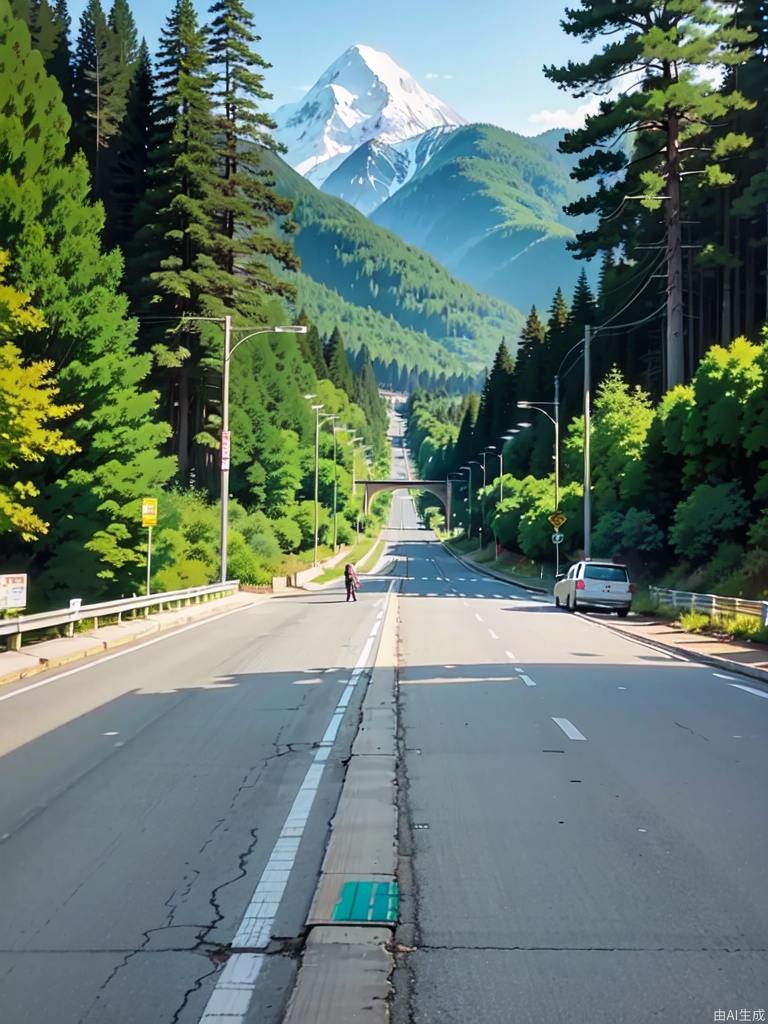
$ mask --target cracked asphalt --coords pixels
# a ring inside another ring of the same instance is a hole
[[[673,659],[539,601],[520,590],[469,570],[421,530],[405,536],[398,552],[408,565],[399,600],[400,867],[401,919],[397,936],[393,1024],[644,1024],[649,1021],[700,1024],[719,1018],[714,1013],[768,1012],[768,888],[764,881],[768,840],[768,701],[716,677],[708,666]]]
[[[70,675],[4,702],[0,726],[0,858],[0,1022],[8,1024],[196,1024],[225,961],[230,943],[377,613],[377,605],[387,586],[387,578],[366,583],[355,606],[344,603],[341,589],[274,599],[105,662],[91,661]],[[326,768],[276,923],[248,1021],[278,1024],[294,980],[303,931],[354,733],[364,686],[358,686]]]

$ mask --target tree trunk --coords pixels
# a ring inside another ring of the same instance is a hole
[[[667,297],[666,340],[666,390],[684,382],[683,291],[681,233],[681,185],[679,159],[679,123],[676,115],[670,113],[667,125],[667,198],[665,202],[666,226],[666,257],[668,290]]]
[[[190,463],[189,459],[190,455],[189,447],[190,441],[189,421],[190,417],[190,386],[188,366],[184,365],[179,369],[178,410],[178,425],[177,448],[178,464],[180,477],[185,484]]]
[[[728,345],[732,339],[733,326],[732,321],[732,268],[726,263],[722,269],[722,278],[723,286],[721,310],[721,345]],[[731,255],[730,207],[728,199],[727,189],[723,194],[722,206],[723,230],[723,245],[727,255]]]

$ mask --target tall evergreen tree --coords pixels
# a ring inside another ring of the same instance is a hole
[[[491,370],[487,378],[481,399],[475,430],[476,447],[479,449],[492,444],[501,450],[500,436],[512,425],[512,418],[516,413],[516,399],[514,375],[514,363],[504,340],[502,340],[497,351]]]
[[[107,176],[103,158],[112,138],[116,135],[124,117],[127,89],[127,83],[121,59],[119,41],[107,21],[100,0],[90,0],[81,16],[74,65],[74,140],[83,150],[88,160],[93,177],[95,195],[102,197],[107,189]]]
[[[126,112],[114,146],[114,152],[111,195],[107,209],[107,241],[109,245],[119,244],[126,255],[129,272],[135,270],[135,234],[143,224],[142,217],[148,214],[146,196],[149,185],[150,158],[153,130],[154,85],[150,54],[146,42],[142,39],[127,96]],[[131,272],[126,282],[129,293],[133,298],[136,291]]]
[[[628,182],[619,174],[630,167],[641,183],[649,209],[664,207],[666,235],[667,300],[667,386],[673,386],[684,381],[682,218],[682,175],[687,168],[701,171],[704,184],[725,185],[734,180],[721,162],[750,144],[749,137],[729,131],[729,117],[749,104],[737,90],[721,93],[718,84],[699,75],[701,67],[727,67],[746,59],[737,47],[751,39],[748,31],[730,24],[720,0],[634,0],[630,5],[609,0],[581,0],[578,7],[568,8],[561,24],[566,33],[590,42],[602,36],[608,39],[602,50],[586,61],[543,69],[549,80],[581,97],[593,92],[603,97],[598,113],[588,117],[584,127],[568,133],[559,148],[566,153],[584,153],[573,174],[580,181],[598,178],[597,192],[570,205],[569,213],[613,215],[626,203]],[[580,233],[574,246],[581,256],[590,255],[605,246],[604,223]],[[639,136],[631,159],[615,141],[628,133]],[[612,85],[623,85],[630,74],[639,76],[638,86],[605,98]]]
[[[138,306],[145,317],[160,317],[146,326],[143,341],[154,349],[174,431],[174,445],[183,479],[192,465],[193,440],[206,418],[206,383],[218,345],[212,334],[201,333],[198,325],[186,318],[223,314],[221,295],[228,293],[215,258],[221,243],[214,215],[214,187],[217,171],[217,156],[213,141],[214,121],[212,106],[213,76],[209,73],[205,31],[201,29],[191,0],[177,0],[162,33],[157,62],[156,140],[152,149],[147,222],[137,238],[142,264],[135,264],[135,273],[143,269],[142,294],[138,296]]]
[[[52,53],[46,64],[46,69],[57,81],[62,91],[64,102],[71,115],[73,102],[74,86],[70,35],[71,23],[66,0],[56,0],[54,8],[56,23],[59,30]]]
[[[214,80],[214,95],[217,108],[221,110],[216,122],[221,180],[217,193],[217,215],[220,220],[221,261],[229,280],[229,306],[258,315],[258,304],[265,295],[276,294],[291,297],[296,289],[275,271],[274,264],[289,269],[298,269],[298,262],[291,243],[280,238],[274,227],[279,221],[284,230],[293,230],[288,218],[293,204],[276,193],[273,181],[261,165],[260,154],[263,149],[277,149],[270,132],[277,126],[271,117],[258,108],[273,97],[265,88],[263,72],[271,67],[253,47],[261,38],[256,34],[253,17],[241,0],[217,0],[210,8],[212,19],[208,44]]]
[[[38,580],[43,574],[48,592],[95,598],[102,594],[128,592],[137,586],[144,570],[139,505],[144,494],[157,494],[174,472],[173,460],[159,457],[158,450],[169,431],[155,421],[157,394],[143,390],[151,362],[134,351],[136,324],[127,318],[126,303],[118,290],[122,268],[118,253],[103,254],[100,239],[103,217],[100,207],[90,201],[90,180],[83,156],[65,157],[69,120],[54,79],[45,73],[41,55],[32,49],[27,28],[12,17],[7,0],[0,0],[0,95],[15,97],[15,103],[0,120],[0,234],[11,258],[9,278],[11,285],[28,294],[46,322],[41,330],[22,335],[19,342],[25,360],[49,359],[55,363],[63,403],[81,406],[62,429],[80,447],[80,453],[45,460],[36,467],[34,481],[44,498],[38,511],[52,529],[32,550],[20,549],[14,560],[25,558]],[[35,133],[23,130],[34,123]]]
[[[353,401],[355,397],[355,383],[341,334],[337,326],[332,333],[325,349],[325,361],[327,365],[329,378],[335,386],[343,390]]]

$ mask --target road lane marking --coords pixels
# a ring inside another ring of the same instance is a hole
[[[478,622],[482,623],[483,621],[482,617],[476,611],[475,616]]]
[[[713,676],[721,679],[728,680],[736,680],[737,677],[716,672],[712,672]]]
[[[499,594],[494,594],[492,595],[494,599],[503,599],[503,595]]]
[[[758,696],[764,699],[768,699],[768,692],[765,692],[752,687],[736,683],[730,683],[729,685],[733,687]]]
[[[566,718],[552,717],[552,721],[564,732],[569,739],[579,741],[586,741],[587,738]]]
[[[517,660],[516,656],[510,651],[509,650],[505,651],[506,656],[511,660],[515,661]]]
[[[275,919],[290,878],[297,854],[320,784],[326,764],[350,700],[367,663],[376,632],[375,627],[368,637],[292,805],[232,941],[233,952],[218,979],[200,1020],[200,1024],[242,1024],[245,1020],[266,955],[260,952],[236,952],[240,948],[258,950],[266,948],[270,941]]]
[[[488,631],[492,639],[497,640],[500,638],[498,636],[490,627]]]
[[[292,685],[316,685],[321,684],[322,680],[319,678],[314,678],[310,679],[300,679],[292,681]]]
[[[163,634],[154,638],[97,659],[87,659],[76,667],[47,678],[0,696],[0,702],[11,699],[64,678],[85,670],[98,667],[112,660],[140,650],[165,640],[171,639],[199,626],[212,623],[231,615],[260,606],[263,602],[256,602],[209,617]],[[164,692],[175,693],[176,689],[167,691],[152,691],[156,693]]]
[[[522,679],[526,686],[531,687],[535,687],[537,684],[527,675],[521,672],[519,674],[521,679]],[[581,737],[582,739],[585,737]]]
[[[464,599],[463,604],[465,607],[469,607],[469,602],[465,600]]]

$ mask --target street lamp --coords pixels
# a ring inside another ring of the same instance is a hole
[[[518,401],[517,408],[537,411],[546,416],[554,426],[554,458],[555,480],[555,512],[559,512],[560,481],[559,476],[559,401],[550,403],[545,402],[533,403],[526,401]],[[555,575],[559,574],[559,545],[555,544]],[[554,407],[555,413],[554,418],[544,407]],[[531,424],[519,423],[519,427],[527,427]]]
[[[320,403],[311,405],[311,409],[316,413],[315,438],[314,494],[314,539],[313,566],[318,566],[319,520],[319,435],[321,425],[326,422],[332,422],[339,417],[335,414],[321,414],[324,404]],[[306,394],[305,399],[310,400],[317,397],[313,394]],[[335,500],[336,496],[334,487],[334,518],[335,516]],[[334,453],[335,451],[335,434],[334,436]]]
[[[471,466],[476,465],[482,468],[483,475],[483,488],[485,485],[485,466],[477,460],[469,460],[468,465]],[[483,530],[482,521],[482,514],[483,506],[481,501],[481,519],[479,527],[479,549],[482,550],[482,534]],[[470,491],[471,489],[471,472],[470,474]]]
[[[468,522],[467,539],[471,539],[472,511],[472,504],[471,500],[472,496],[471,475],[471,465],[465,465],[458,468],[460,472],[467,471],[468,475]]]
[[[240,345],[258,335],[285,333],[305,334],[308,328],[304,325],[284,325],[252,330],[246,327],[237,329],[251,331],[231,346],[232,324],[231,314],[223,318],[224,328],[224,342],[220,455],[221,471],[220,579],[223,584],[227,578],[228,521],[229,482],[230,464],[231,434],[229,428],[229,394],[231,357]]]

